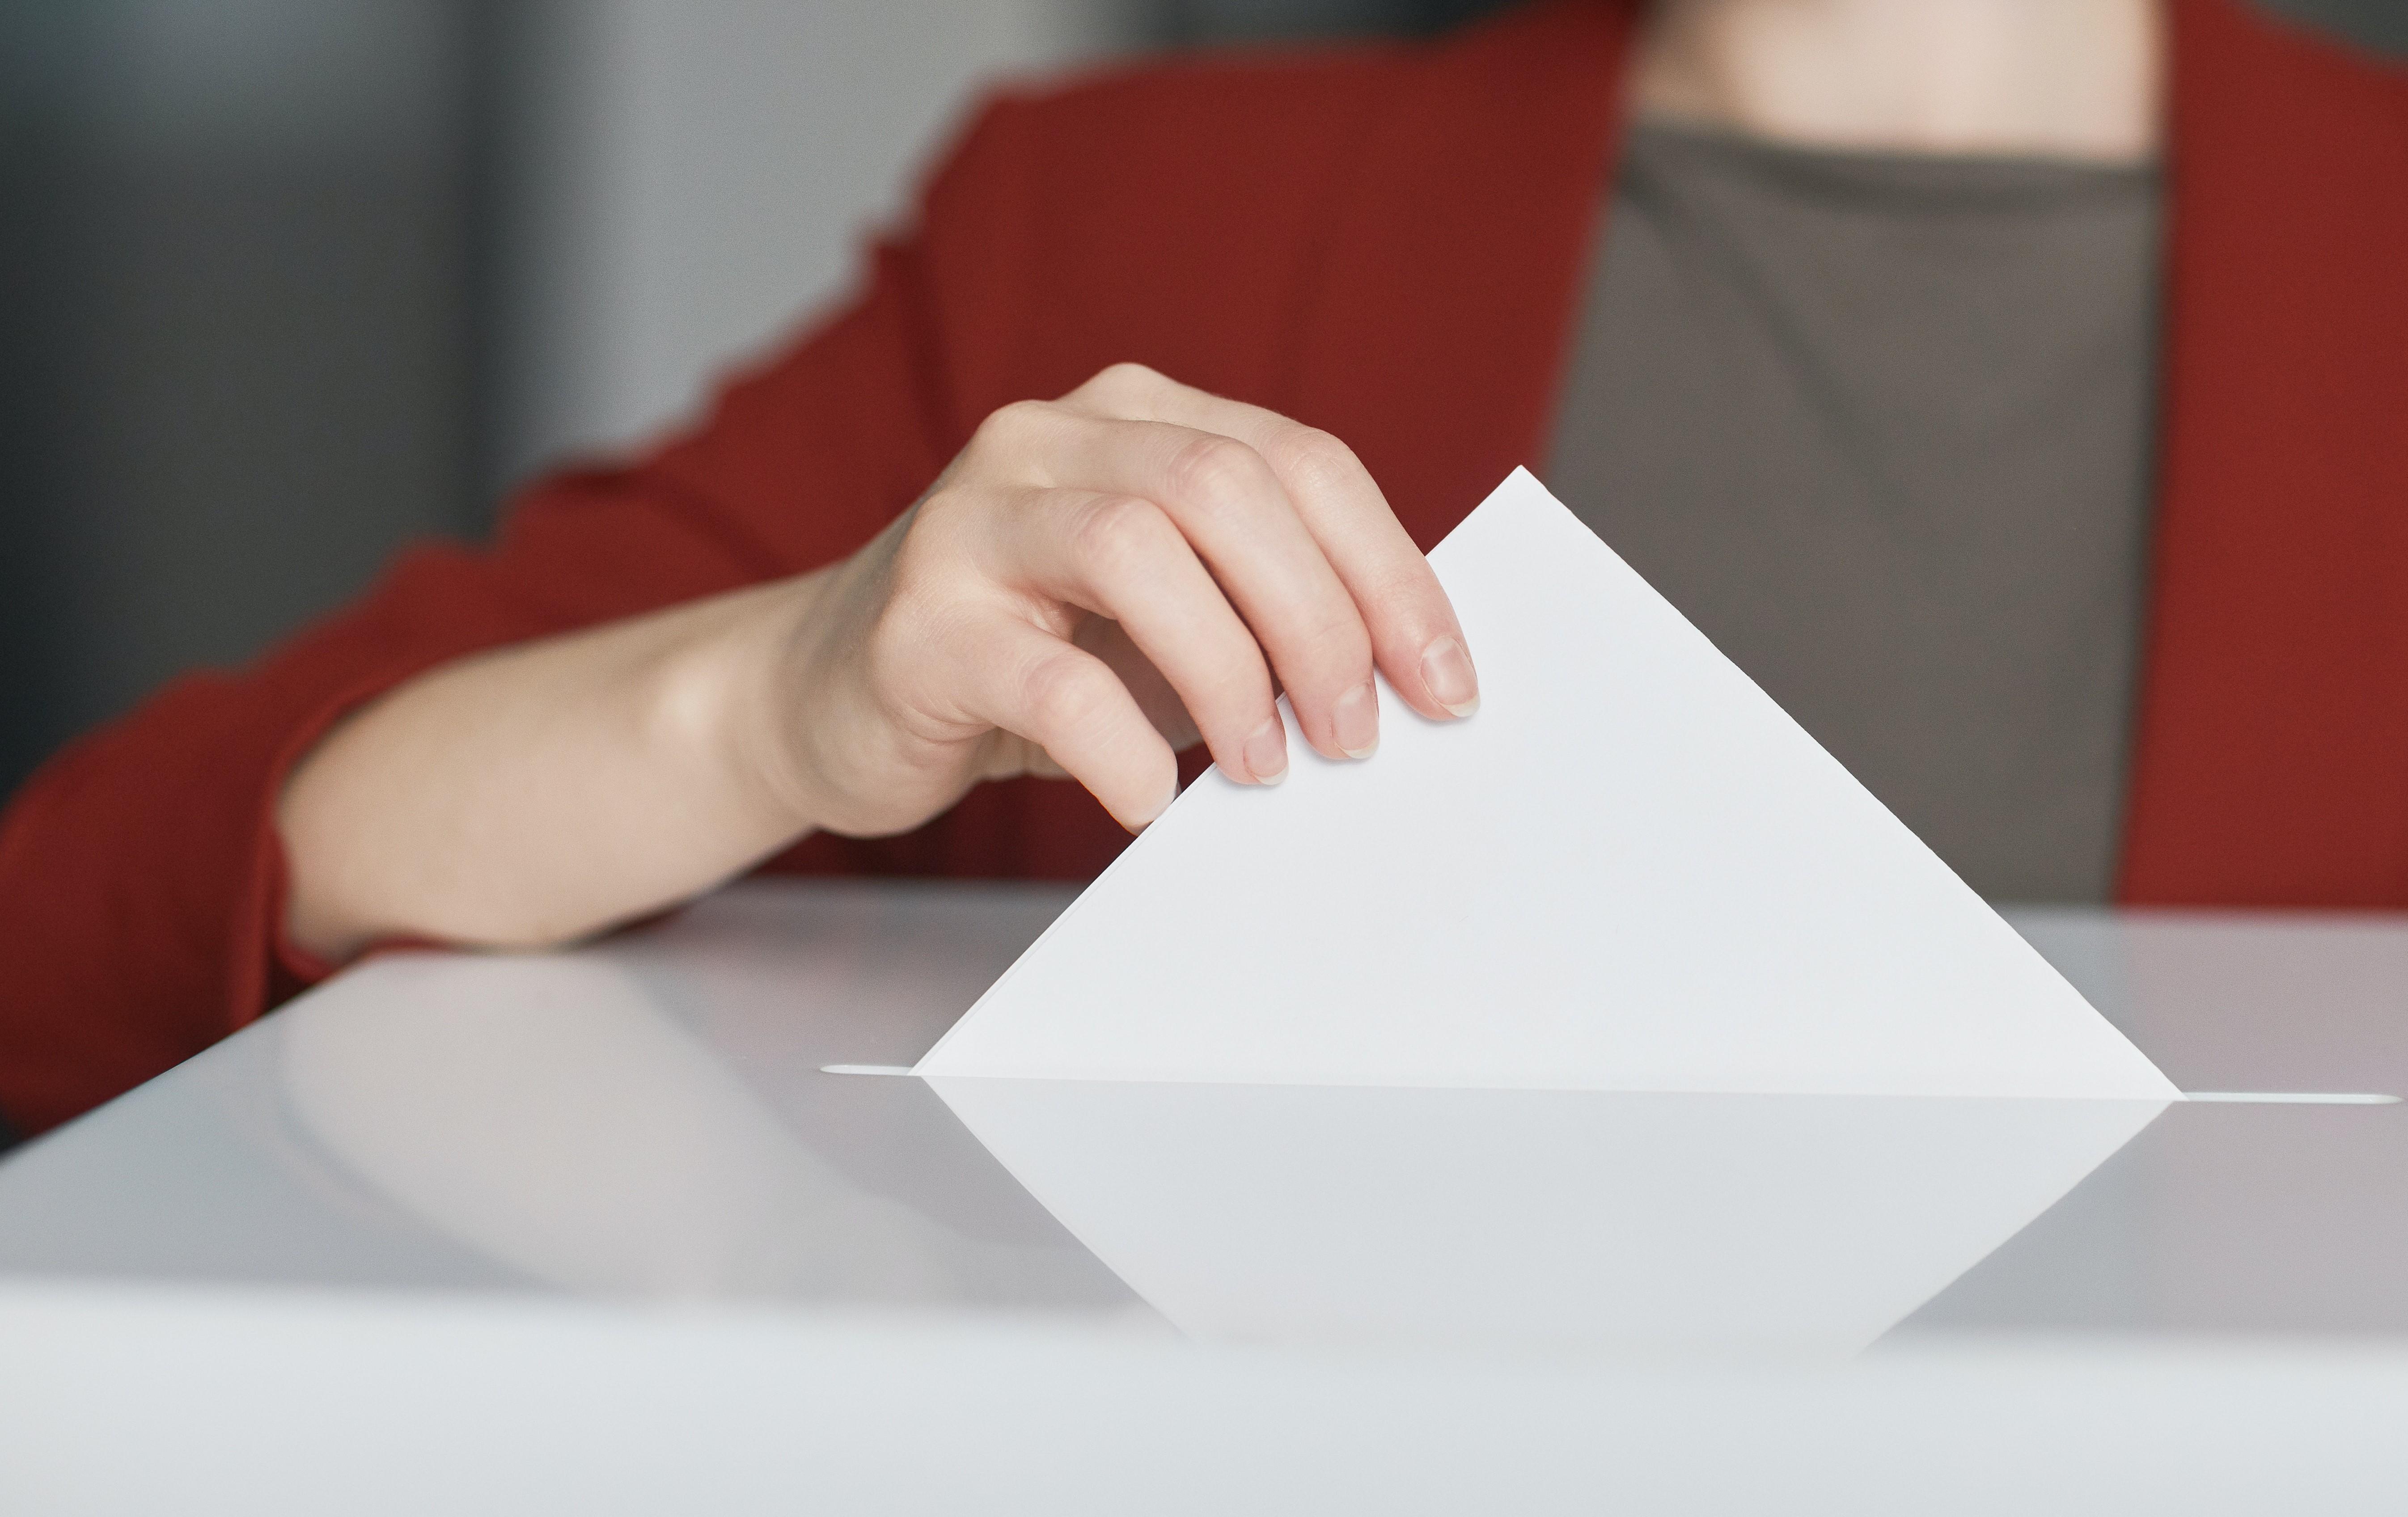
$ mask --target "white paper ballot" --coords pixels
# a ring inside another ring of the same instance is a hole
[[[1729,1093],[2172,1098],[2166,1079],[1875,798],[1526,471],[1517,470],[1431,554],[1481,669],[1483,708],[1464,723],[1427,723],[1383,687],[1383,746],[1365,763],[1320,761],[1291,728],[1291,777],[1279,788],[1240,787],[1211,772],[1195,783],[975,1005],[918,1066],[924,1076]]]

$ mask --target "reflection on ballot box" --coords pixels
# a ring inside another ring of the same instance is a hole
[[[1853,1352],[1875,1338],[2038,1216],[2151,1122],[2169,1103],[2144,1100],[1645,1094],[937,1079],[929,1083],[1005,1166],[1083,1244],[1173,1324],[1200,1338],[1283,1342]]]
[[[1073,1248],[1046,1247],[1050,1226],[962,1228],[865,1185],[803,1141],[758,1093],[657,1003],[638,975],[599,959],[411,955],[375,966],[392,991],[278,1026],[282,1102],[308,1148],[349,1181],[517,1275],[580,1294],[652,1299],[809,1299],[878,1308],[991,1303],[1025,1308],[1126,1309],[1134,1304],[1117,1281]],[[953,1179],[997,1210],[1010,1204],[1008,1177],[955,1158]]]
[[[386,990],[282,1025],[277,1041],[285,1109],[308,1147],[353,1183],[519,1275],[581,1293],[655,1298],[776,1298],[907,1309],[967,1305],[1162,1318],[1199,1338],[1354,1345],[1455,1344],[1505,1348],[1751,1348],[1842,1353],[1868,1344],[2043,1211],[2164,1109],[2148,1100],[1717,1095],[814,1076],[891,1111],[865,1133],[915,1132],[924,1171],[916,1195],[880,1194],[837,1151],[814,1147],[624,967],[595,960],[423,957],[379,966]],[[929,1087],[978,1141],[939,1142],[948,1119]]]

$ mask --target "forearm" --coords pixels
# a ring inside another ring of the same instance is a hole
[[[476,656],[433,670],[368,706],[336,730],[294,772],[277,816],[290,864],[287,930],[297,946],[337,963],[376,938],[407,935],[480,946],[534,947],[566,941],[688,898],[738,873],[808,831],[812,818],[763,754],[789,646],[827,579],[823,574],[728,594],[621,623]]]

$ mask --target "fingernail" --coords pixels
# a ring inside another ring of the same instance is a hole
[[[1334,737],[1340,751],[1350,759],[1369,758],[1378,748],[1379,729],[1377,699],[1373,685],[1368,680],[1340,697],[1332,708],[1332,725]]]
[[[1421,670],[1426,686],[1433,698],[1458,719],[1471,716],[1479,707],[1479,694],[1476,674],[1465,648],[1452,636],[1440,637],[1427,646],[1422,658]]]
[[[1280,718],[1274,715],[1246,739],[1242,749],[1243,761],[1256,782],[1265,785],[1276,785],[1283,780],[1287,771],[1288,762],[1283,725]]]
[[[1139,819],[1134,825],[1124,824],[1133,837],[1140,835],[1155,822],[1178,796],[1179,789],[1177,778],[1174,771],[1161,798],[1151,810]]]

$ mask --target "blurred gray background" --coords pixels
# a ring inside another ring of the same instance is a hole
[[[981,79],[1148,49],[1305,36],[1431,31],[1494,7],[1494,0],[0,0],[0,794],[70,735],[120,711],[181,668],[238,661],[298,621],[351,594],[407,537],[481,533],[508,484],[565,453],[635,442],[686,412],[714,371],[768,344],[840,286],[861,231],[895,208],[910,172]],[[2408,0],[2283,0],[2283,8],[2385,50],[2408,51]]]

